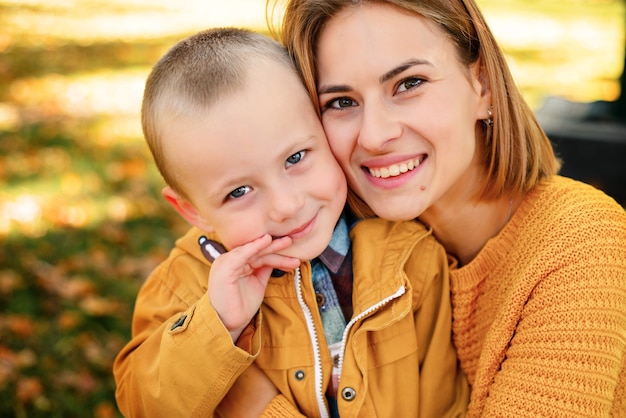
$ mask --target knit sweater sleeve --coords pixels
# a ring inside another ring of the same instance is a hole
[[[589,249],[582,258],[558,265],[542,279],[532,291],[521,312],[518,324],[509,345],[505,350],[500,369],[496,372],[485,405],[483,416],[499,416],[511,414],[518,416],[571,417],[575,416],[596,417],[609,416],[618,391],[624,391],[624,366],[626,343],[626,270],[618,265],[617,253],[597,242],[589,244]],[[622,417],[626,411],[621,409]]]
[[[473,392],[468,416],[571,417],[578,416],[591,417],[626,416],[625,386],[626,334],[626,215],[624,210],[601,193],[591,193],[585,188],[576,192],[538,193],[534,207],[521,207],[523,213],[503,235],[487,246],[486,252],[498,253],[492,246],[499,244],[508,251],[505,261],[495,262],[484,273],[480,291],[474,294],[477,308],[467,317],[483,339],[470,371]],[[461,356],[468,362],[471,350],[460,348]],[[566,184],[576,189],[578,185]]]

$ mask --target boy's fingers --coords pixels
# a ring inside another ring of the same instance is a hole
[[[224,255],[228,254],[235,255],[244,262],[253,257],[264,252],[262,251],[272,244],[271,236],[266,234],[252,241],[235,248],[230,251]]]
[[[276,252],[284,249],[289,247],[292,243],[292,241],[290,237],[282,237],[280,238],[274,239],[271,243],[267,248],[268,252]]]
[[[261,256],[272,253],[275,253],[290,246],[292,242],[291,238],[285,237],[278,238],[273,240],[269,234],[266,234],[250,242],[237,247],[230,251],[231,253],[236,252],[241,258],[250,258],[254,256]]]
[[[297,259],[280,255],[276,253],[290,246],[293,241],[288,237],[273,239],[268,233],[250,242],[235,248],[216,259],[214,263],[227,263],[231,270],[236,269],[240,269],[242,275],[248,275],[253,273],[253,271],[264,267],[270,267],[275,269],[294,270],[301,262]]]
[[[267,266],[271,267],[275,269],[288,270],[292,270],[296,268],[300,265],[300,260],[296,258],[284,256],[276,254],[270,253],[272,254],[266,254],[255,259],[250,261],[249,264],[253,269],[257,269],[262,267]]]

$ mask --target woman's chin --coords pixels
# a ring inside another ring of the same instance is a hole
[[[392,221],[401,221],[412,220],[416,218],[420,215],[422,211],[411,206],[401,207],[397,205],[381,203],[380,205],[370,206],[377,216],[384,219]]]

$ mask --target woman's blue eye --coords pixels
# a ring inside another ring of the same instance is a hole
[[[410,90],[422,84],[424,81],[423,79],[415,77],[411,78],[409,78],[402,81],[400,83],[398,87],[398,92],[402,92]]]
[[[236,199],[241,197],[247,193],[251,190],[251,187],[247,186],[241,186],[229,193],[228,198],[232,199]]]
[[[307,152],[303,150],[294,154],[287,158],[286,162],[286,166],[288,167],[292,165],[294,165],[301,161],[304,157],[306,153]]]

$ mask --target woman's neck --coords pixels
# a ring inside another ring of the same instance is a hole
[[[442,244],[448,253],[456,257],[461,265],[465,265],[472,261],[480,251],[488,240],[496,236],[504,227],[508,223],[520,200],[507,195],[494,200],[474,202],[470,199],[452,204],[443,204],[432,207],[421,215],[419,219],[431,227],[436,237]]]

